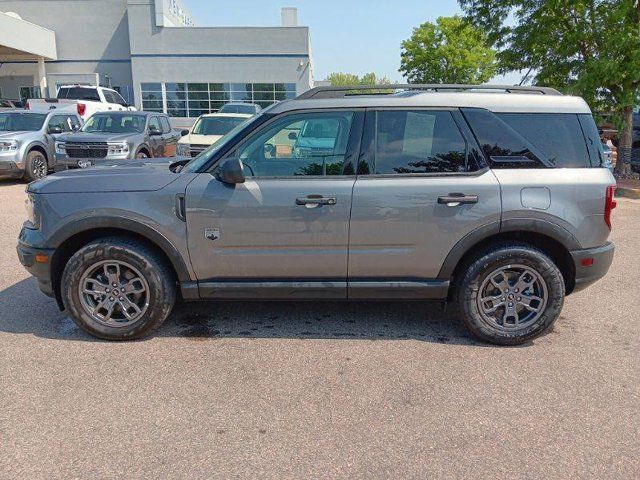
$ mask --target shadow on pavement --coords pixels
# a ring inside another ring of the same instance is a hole
[[[411,339],[435,343],[445,343],[480,346],[485,344],[476,341],[467,334],[462,323],[444,312],[441,304],[432,302],[238,302],[209,302],[181,303],[176,306],[167,321],[153,336],[158,337],[183,337],[194,340],[225,338],[262,338],[400,340]],[[59,311],[54,300],[41,294],[34,279],[28,278],[0,291],[0,331],[5,333],[30,334],[45,338],[84,341],[100,341],[82,332],[65,313]]]

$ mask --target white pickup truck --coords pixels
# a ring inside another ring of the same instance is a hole
[[[78,115],[85,121],[96,112],[126,110],[132,111],[136,109],[129,105],[117,91],[108,88],[97,86],[71,85],[65,85],[58,88],[57,98],[37,99],[29,99],[25,108],[35,111],[47,111],[55,109],[70,110],[75,106]]]

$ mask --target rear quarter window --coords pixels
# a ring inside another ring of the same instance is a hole
[[[551,165],[558,168],[578,168],[591,167],[591,162],[584,136],[577,114],[521,113],[498,113],[497,116],[519,133],[539,150]]]
[[[597,154],[589,149],[583,126],[583,122],[577,114],[533,113],[495,113],[480,109],[464,109],[464,114],[493,168],[584,168],[601,165]]]

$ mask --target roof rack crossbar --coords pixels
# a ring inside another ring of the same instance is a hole
[[[499,85],[476,85],[454,84],[390,84],[386,85],[364,85],[342,86],[327,86],[315,87],[300,95],[297,99],[334,99],[343,98],[348,96],[367,95],[366,91],[372,91],[372,94],[383,94],[396,93],[395,90],[399,90],[432,91],[436,92],[445,91],[454,91],[465,92],[475,90],[487,90],[502,91],[506,93],[529,93],[551,95],[563,95],[557,90],[549,87],[527,86]]]

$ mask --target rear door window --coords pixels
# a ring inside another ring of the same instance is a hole
[[[590,167],[591,163],[584,136],[577,114],[536,113],[499,113],[496,115],[531,143],[537,147],[551,165],[558,168],[579,168]]]
[[[467,144],[449,111],[414,110],[416,111],[391,110],[376,112],[374,148],[374,174],[420,174],[465,172],[467,168]]]

